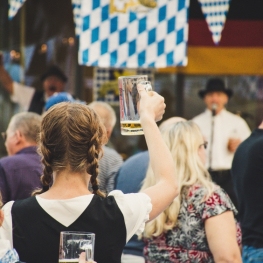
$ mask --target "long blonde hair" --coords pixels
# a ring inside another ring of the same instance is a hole
[[[203,137],[199,128],[196,124],[191,121],[187,121],[185,122],[179,122],[175,124],[171,124],[166,126],[161,129],[162,136],[170,150],[173,157],[176,171],[176,179],[178,182],[179,195],[174,200],[170,206],[157,217],[153,220],[147,223],[145,228],[144,235],[147,239],[153,236],[158,236],[164,232],[172,229],[176,225],[177,219],[179,213],[181,200],[183,191],[195,184],[203,186],[206,190],[207,199],[214,189],[214,185],[211,181],[210,176],[199,156],[198,151],[204,141]],[[156,183],[156,179],[150,166],[149,165],[141,190],[148,188]]]

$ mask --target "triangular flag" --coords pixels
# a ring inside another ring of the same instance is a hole
[[[212,33],[212,37],[215,44],[219,43],[221,39],[221,34],[225,24],[226,18],[229,8],[230,2],[232,0],[198,0],[201,6],[202,11],[204,15],[210,31]]]
[[[8,16],[10,21],[14,16],[15,16],[18,11],[22,6],[26,0],[10,0],[8,1],[9,5],[9,11]]]
[[[75,28],[75,35],[78,36],[79,36],[82,30],[82,26],[81,9],[81,4],[82,0],[72,0],[73,20],[74,18]]]

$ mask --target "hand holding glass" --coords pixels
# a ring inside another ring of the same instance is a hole
[[[235,129],[231,132],[230,137],[231,138],[229,138],[227,147],[229,151],[233,153],[233,151],[234,153],[241,142],[240,138],[236,129]]]
[[[139,84],[143,85],[147,92],[152,90],[151,83],[146,79],[148,79],[147,75],[136,75],[134,76],[123,76],[118,78],[118,82],[120,95],[119,94],[120,104],[120,111],[121,133],[123,135],[140,135],[144,134],[140,121],[140,117],[138,111],[137,106],[139,99],[139,95],[137,89],[137,85]]]
[[[59,262],[62,263],[62,262],[67,263],[72,262],[70,263],[75,263],[79,262],[79,257],[82,252],[86,252],[86,261],[89,262],[93,262],[94,258],[95,233],[83,232],[78,232],[66,231],[60,233],[59,259]]]

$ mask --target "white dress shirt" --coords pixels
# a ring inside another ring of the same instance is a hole
[[[242,141],[246,139],[251,133],[250,129],[245,121],[240,117],[224,109],[219,112],[214,118],[214,132],[212,150],[211,147],[211,137],[212,117],[212,113],[208,108],[203,113],[193,118],[193,120],[200,128],[205,140],[208,142],[208,147],[206,151],[206,165],[209,169],[209,165],[210,155],[209,157],[210,149],[212,154],[211,159],[211,169],[216,170],[227,170],[231,168],[233,158],[234,154],[228,150],[228,142],[230,138],[237,138]]]
[[[10,97],[13,102],[19,104],[19,111],[26,111],[28,110],[32,99],[35,92],[35,89],[32,87],[26,86],[22,84],[15,82],[13,82],[13,93]]]
[[[19,105],[19,112],[28,111],[29,108],[33,97],[35,93],[36,89],[33,87],[27,86],[20,83],[14,82],[13,83],[13,93],[10,97],[11,100]],[[46,94],[44,94],[44,101],[47,101],[48,98]]]

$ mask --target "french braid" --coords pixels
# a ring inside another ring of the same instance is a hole
[[[51,184],[52,180],[52,174],[53,172],[51,164],[51,154],[49,150],[45,147],[45,143],[40,143],[39,149],[38,150],[40,154],[42,156],[41,160],[44,166],[43,173],[43,174],[40,179],[40,180],[42,184],[42,188],[34,190],[32,194],[33,196],[39,194],[46,192]],[[43,136],[44,135],[40,134],[40,138],[42,136],[43,139]]]
[[[91,140],[92,147],[90,147],[89,151],[89,155],[94,157],[91,163],[90,162],[89,171],[87,171],[91,174],[91,178],[90,181],[92,186],[93,192],[93,193],[103,197],[105,196],[105,194],[99,190],[98,181],[98,179],[97,178],[99,169],[98,168],[99,157],[99,153],[95,146],[97,144],[98,144],[97,136],[95,134]]]

